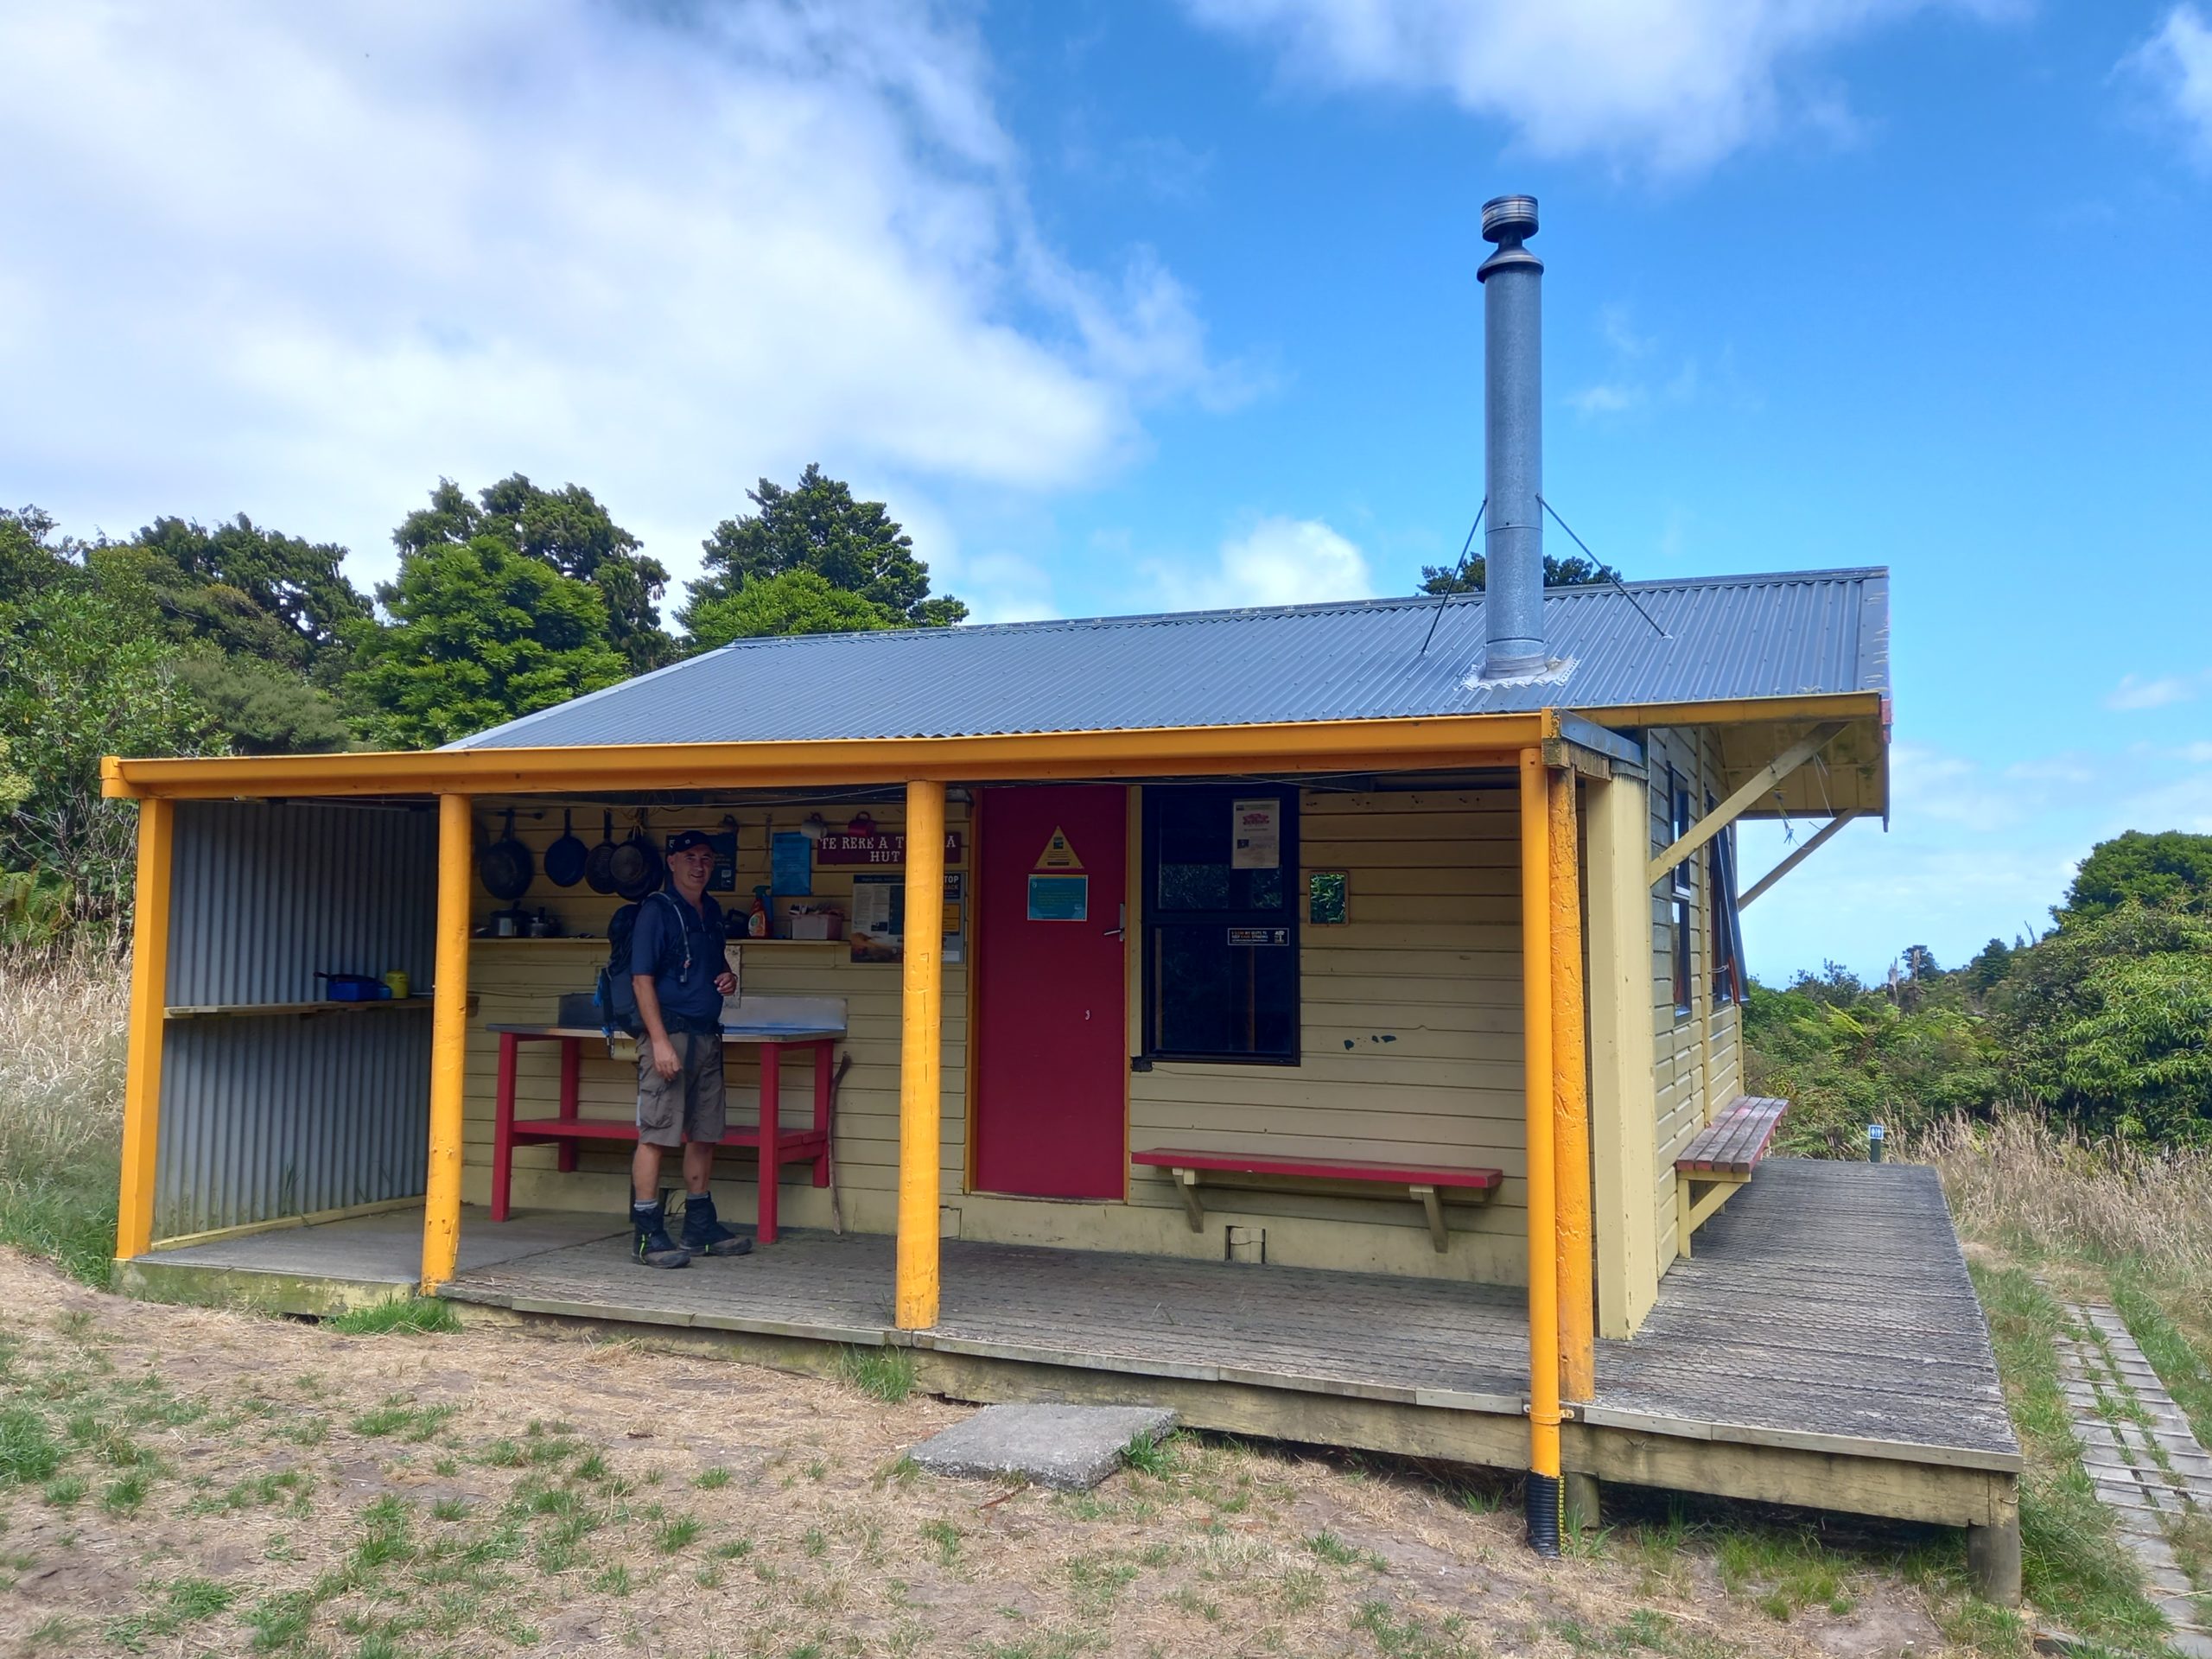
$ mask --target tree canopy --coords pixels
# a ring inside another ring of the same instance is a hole
[[[695,650],[708,651],[742,638],[886,630],[900,626],[887,615],[883,607],[855,593],[834,586],[813,569],[796,569],[772,576],[748,581],[737,592],[708,599],[690,607],[689,626]]]
[[[2131,830],[2096,845],[2081,864],[2063,902],[2054,912],[2063,926],[2110,915],[2129,902],[2212,912],[2212,836],[2177,831],[2147,833]]]
[[[347,688],[379,741],[406,747],[432,747],[626,678],[631,665],[610,643],[602,591],[518,550],[499,534],[484,534],[461,543],[434,540],[404,556],[397,582],[378,586],[378,597],[391,622],[364,638]]]
[[[430,493],[429,505],[409,513],[392,537],[404,558],[435,547],[464,545],[486,537],[563,575],[593,586],[603,598],[606,637],[637,674],[675,660],[679,647],[662,628],[658,607],[669,578],[664,564],[642,552],[639,538],[616,524],[588,489],[572,483],[549,492],[518,472],[484,489],[473,500],[453,480],[442,478]]]
[[[856,596],[875,607],[887,626],[950,626],[965,619],[968,607],[950,595],[931,597],[929,566],[913,555],[912,540],[881,502],[855,500],[849,485],[825,474],[818,464],[809,463],[794,489],[786,489],[763,477],[747,495],[757,511],[723,521],[705,542],[702,575],[690,584],[680,620],[696,636],[702,607],[735,597],[747,585],[802,570],[813,572],[830,588]]]
[[[1421,593],[1436,595],[1484,591],[1486,585],[1486,556],[1475,552],[1459,566],[1424,566]],[[1547,554],[1544,557],[1544,586],[1549,588],[1604,584],[1622,581],[1620,572],[1611,565],[1578,555],[1560,557]]]

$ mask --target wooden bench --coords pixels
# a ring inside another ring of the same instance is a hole
[[[1691,1140],[1676,1160],[1679,1255],[1690,1257],[1693,1232],[1749,1179],[1765,1154],[1789,1102],[1777,1098],[1739,1096],[1729,1103],[1711,1123]]]
[[[1362,1182],[1402,1187],[1423,1208],[1435,1250],[1444,1253],[1448,1242],[1440,1196],[1442,1191],[1472,1191],[1486,1199],[1502,1185],[1503,1173],[1496,1169],[1414,1165],[1357,1160],[1313,1160],[1156,1147],[1131,1154],[1134,1164],[1169,1170],[1175,1181],[1192,1231],[1203,1231],[1204,1209],[1197,1190],[1203,1176],[1218,1174]]]

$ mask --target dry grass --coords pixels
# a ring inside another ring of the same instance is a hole
[[[118,1137],[124,1067],[124,1023],[128,1003],[128,963],[111,955],[88,953],[55,963],[0,957],[0,1180],[32,1179],[112,1159]]]
[[[2127,1142],[2088,1141],[2042,1118],[2016,1112],[1986,1123],[1959,1118],[1936,1127],[1905,1149],[1908,1159],[1937,1167],[1960,1229],[1967,1236],[2031,1260],[2055,1257],[2107,1263],[2132,1259],[2156,1271],[2193,1281],[2212,1276],[2212,1152],[2148,1149]]]
[[[996,1659],[1282,1653],[1385,1659],[1671,1654],[1680,1659],[1818,1659],[1824,1654],[1952,1653],[1943,1630],[1960,1606],[1955,1582],[1904,1581],[1887,1547],[1834,1554],[1802,1594],[1803,1561],[1748,1553],[1734,1532],[1616,1530],[1549,1564],[1527,1552],[1510,1488],[1405,1465],[1183,1437],[1153,1461],[1080,1497],[931,1477],[903,1453],[968,1409],[917,1394],[891,1404],[847,1382],[783,1375],[706,1356],[473,1326],[451,1334],[357,1336],[232,1312],[164,1307],[97,1294],[0,1249],[0,1652],[313,1655],[652,1653],[673,1659],[949,1654]],[[1979,1650],[2019,1653],[2009,1633]]]

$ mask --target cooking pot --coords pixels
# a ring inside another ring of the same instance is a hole
[[[528,848],[513,836],[514,809],[508,809],[503,837],[485,849],[480,855],[480,875],[485,887],[493,897],[511,904],[529,889],[535,874],[535,861]]]
[[[666,871],[662,855],[645,833],[645,816],[641,812],[631,836],[616,849],[610,868],[616,893],[626,900],[636,901],[662,887]]]
[[[612,834],[612,812],[603,812],[603,833],[601,842],[591,849],[587,857],[584,873],[585,880],[593,891],[601,893],[613,893],[615,890],[612,872],[612,861],[618,849]]]
[[[584,875],[589,854],[585,843],[573,834],[570,811],[563,810],[563,835],[547,849],[544,867],[546,876],[556,886],[563,888],[573,887]]]

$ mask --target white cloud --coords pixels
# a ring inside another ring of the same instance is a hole
[[[1247,534],[1224,542],[1213,568],[1195,569],[1153,561],[1143,565],[1164,609],[1220,608],[1282,605],[1370,597],[1374,592],[1373,580],[1362,550],[1320,520],[1278,517],[1261,518]]]
[[[2106,708],[2119,711],[2146,710],[2193,700],[2212,680],[2212,671],[2147,678],[2128,672],[2104,700]]]
[[[1812,65],[1816,54],[1922,10],[1959,9],[1987,16],[2020,10],[2012,0],[1184,0],[1200,21],[1272,47],[1294,76],[1321,85],[1443,91],[1467,111],[1505,121],[1534,154],[1548,157],[1594,153],[1666,173],[1704,167],[1775,130],[1794,124],[1841,137],[1853,128],[1840,94],[1819,80]]]
[[[10,94],[0,105],[0,374],[17,393],[0,407],[0,441],[14,483],[75,530],[127,532],[157,512],[232,513],[353,545],[370,575],[389,564],[388,531],[442,473],[476,486],[514,470],[587,484],[677,569],[760,474],[786,478],[817,458],[842,475],[1046,490],[1096,480],[1137,448],[1148,399],[1232,400],[1241,382],[1211,361],[1191,295],[1141,250],[1120,271],[1080,270],[1044,241],[1023,194],[1020,160],[990,103],[991,67],[966,22],[895,0],[829,8],[779,0],[654,11],[581,0],[167,5],[151,0],[0,11]]]
[[[2194,3],[2174,5],[2154,34],[2122,60],[2121,70],[2138,78],[2152,90],[2165,116],[2180,126],[2193,156],[2200,163],[2212,168],[2212,23]]]

